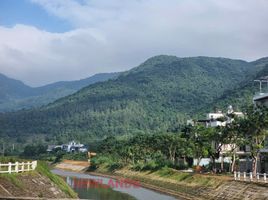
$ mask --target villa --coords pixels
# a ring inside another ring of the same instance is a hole
[[[70,153],[77,152],[81,152],[83,153],[88,151],[88,147],[86,145],[82,144],[79,142],[72,141],[67,144],[57,145],[49,145],[47,151],[50,152],[58,150],[62,150],[69,153],[72,152]]]

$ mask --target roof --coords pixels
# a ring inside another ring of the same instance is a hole
[[[260,101],[266,99],[268,99],[268,93],[260,93],[256,95],[253,97],[254,102],[255,101]]]

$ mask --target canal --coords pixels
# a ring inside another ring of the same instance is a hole
[[[95,176],[87,174],[66,171],[55,169],[51,171],[54,172],[53,173],[63,177],[70,187],[72,187],[74,191],[78,193],[79,198],[83,199],[104,200],[175,200],[176,198],[148,189],[141,187],[138,182],[134,182],[130,180],[124,180],[120,182],[114,179],[107,178],[99,176]]]

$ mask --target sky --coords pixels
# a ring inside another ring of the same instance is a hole
[[[0,0],[0,72],[10,77],[20,80],[31,86],[39,86],[62,80],[75,80],[88,77],[97,73],[124,71],[139,65],[150,57],[163,54],[181,57],[201,56],[226,57],[251,61],[259,58],[268,56],[268,0],[133,0]]]

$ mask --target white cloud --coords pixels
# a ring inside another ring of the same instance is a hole
[[[0,27],[0,72],[25,81],[33,85],[38,85],[59,80],[67,80],[80,78],[100,72],[117,71],[128,69],[138,64],[151,56],[159,54],[173,54],[181,57],[202,55],[213,56],[219,56],[251,60],[268,55],[268,47],[267,43],[268,33],[268,28],[266,24],[268,20],[268,2],[264,0],[228,0],[222,1],[212,0],[110,0],[31,0],[31,2],[40,5],[50,14],[70,22],[74,26],[73,30],[63,33],[50,33],[28,25],[17,25],[11,28]]]

